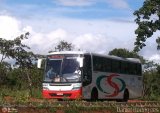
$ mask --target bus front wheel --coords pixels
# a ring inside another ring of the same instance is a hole
[[[98,99],[98,90],[95,88],[94,87],[91,93],[91,100],[95,101],[96,100]]]

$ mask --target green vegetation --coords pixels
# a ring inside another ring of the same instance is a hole
[[[139,54],[133,51],[130,51],[124,48],[123,49],[121,48],[116,48],[114,49],[107,54],[112,55],[114,55],[119,57],[128,58],[136,58],[140,59],[142,63],[145,63],[145,60],[142,56],[138,55]]]
[[[136,17],[135,21],[138,25],[138,27],[135,31],[136,36],[137,35],[135,43],[134,51],[137,52],[141,50],[141,49],[147,45],[145,43],[147,39],[152,37],[156,32],[160,31],[160,0],[145,0],[142,7],[134,12],[134,14]],[[152,62],[145,61],[145,65],[147,65],[147,69],[146,70],[143,74],[144,78],[144,92],[143,99],[148,100],[160,100],[160,79],[160,66]],[[158,36],[156,40],[157,46],[157,50],[160,50],[160,37]]]
[[[143,99],[148,100],[153,100],[160,101],[160,66],[158,66],[157,65],[156,70],[157,71],[153,70],[154,69],[144,72],[144,92]]]
[[[29,34],[30,33],[27,33],[23,34],[13,40],[7,40],[0,38],[0,53],[1,57],[0,64],[0,89],[1,87],[0,98],[2,100],[6,100],[3,98],[10,97],[11,100],[15,101],[19,100],[20,102],[24,102],[28,100],[31,97],[41,98],[40,92],[42,80],[42,75],[43,71],[37,69],[34,63],[36,60],[36,55],[32,54],[34,53],[28,50],[31,49],[26,45],[22,44],[22,40],[27,39]],[[14,64],[9,62],[7,59],[11,59]]]
[[[73,44],[63,40],[59,41],[59,42],[55,48],[54,46],[54,50],[49,51],[50,54],[50,52],[61,51],[72,51],[74,49],[74,45]]]
[[[160,0],[145,0],[143,5],[140,9],[135,11],[134,14],[136,17],[135,21],[138,25],[138,27],[135,32],[136,35],[137,33],[136,43],[135,41],[135,46],[134,50],[136,51],[140,51],[140,49],[142,49],[145,45],[146,47],[145,40],[146,42],[147,38],[149,38],[153,36],[155,32],[160,31]],[[158,37],[156,41],[158,45],[157,48],[158,49],[160,49],[160,37]]]

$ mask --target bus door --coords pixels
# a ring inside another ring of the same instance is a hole
[[[91,55],[84,55],[83,66],[83,77],[82,82],[83,80],[82,87],[82,98],[87,99],[91,98],[90,97],[90,92],[92,91],[90,91],[88,86],[91,84],[92,80],[92,72],[91,59]]]

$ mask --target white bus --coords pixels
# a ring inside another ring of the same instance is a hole
[[[142,79],[142,71],[141,64],[140,60],[133,58],[122,58],[118,57],[87,52],[75,51],[63,51],[61,52],[53,52],[46,56],[45,63],[43,87],[42,93],[44,98],[51,98],[62,99],[66,98],[71,99],[79,99],[77,98],[86,99],[90,99],[94,100],[101,99],[120,99],[125,101],[136,98],[141,97],[143,88]],[[38,68],[42,67],[41,66],[41,59],[38,60]]]

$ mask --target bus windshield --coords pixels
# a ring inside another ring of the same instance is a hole
[[[53,54],[51,58],[50,55],[47,60],[46,69],[45,74],[44,81],[49,82],[80,82],[81,80],[81,75],[80,64],[78,60],[78,57],[73,56],[69,55],[71,56],[66,56],[62,55],[58,56],[58,57],[54,55],[53,57]]]

